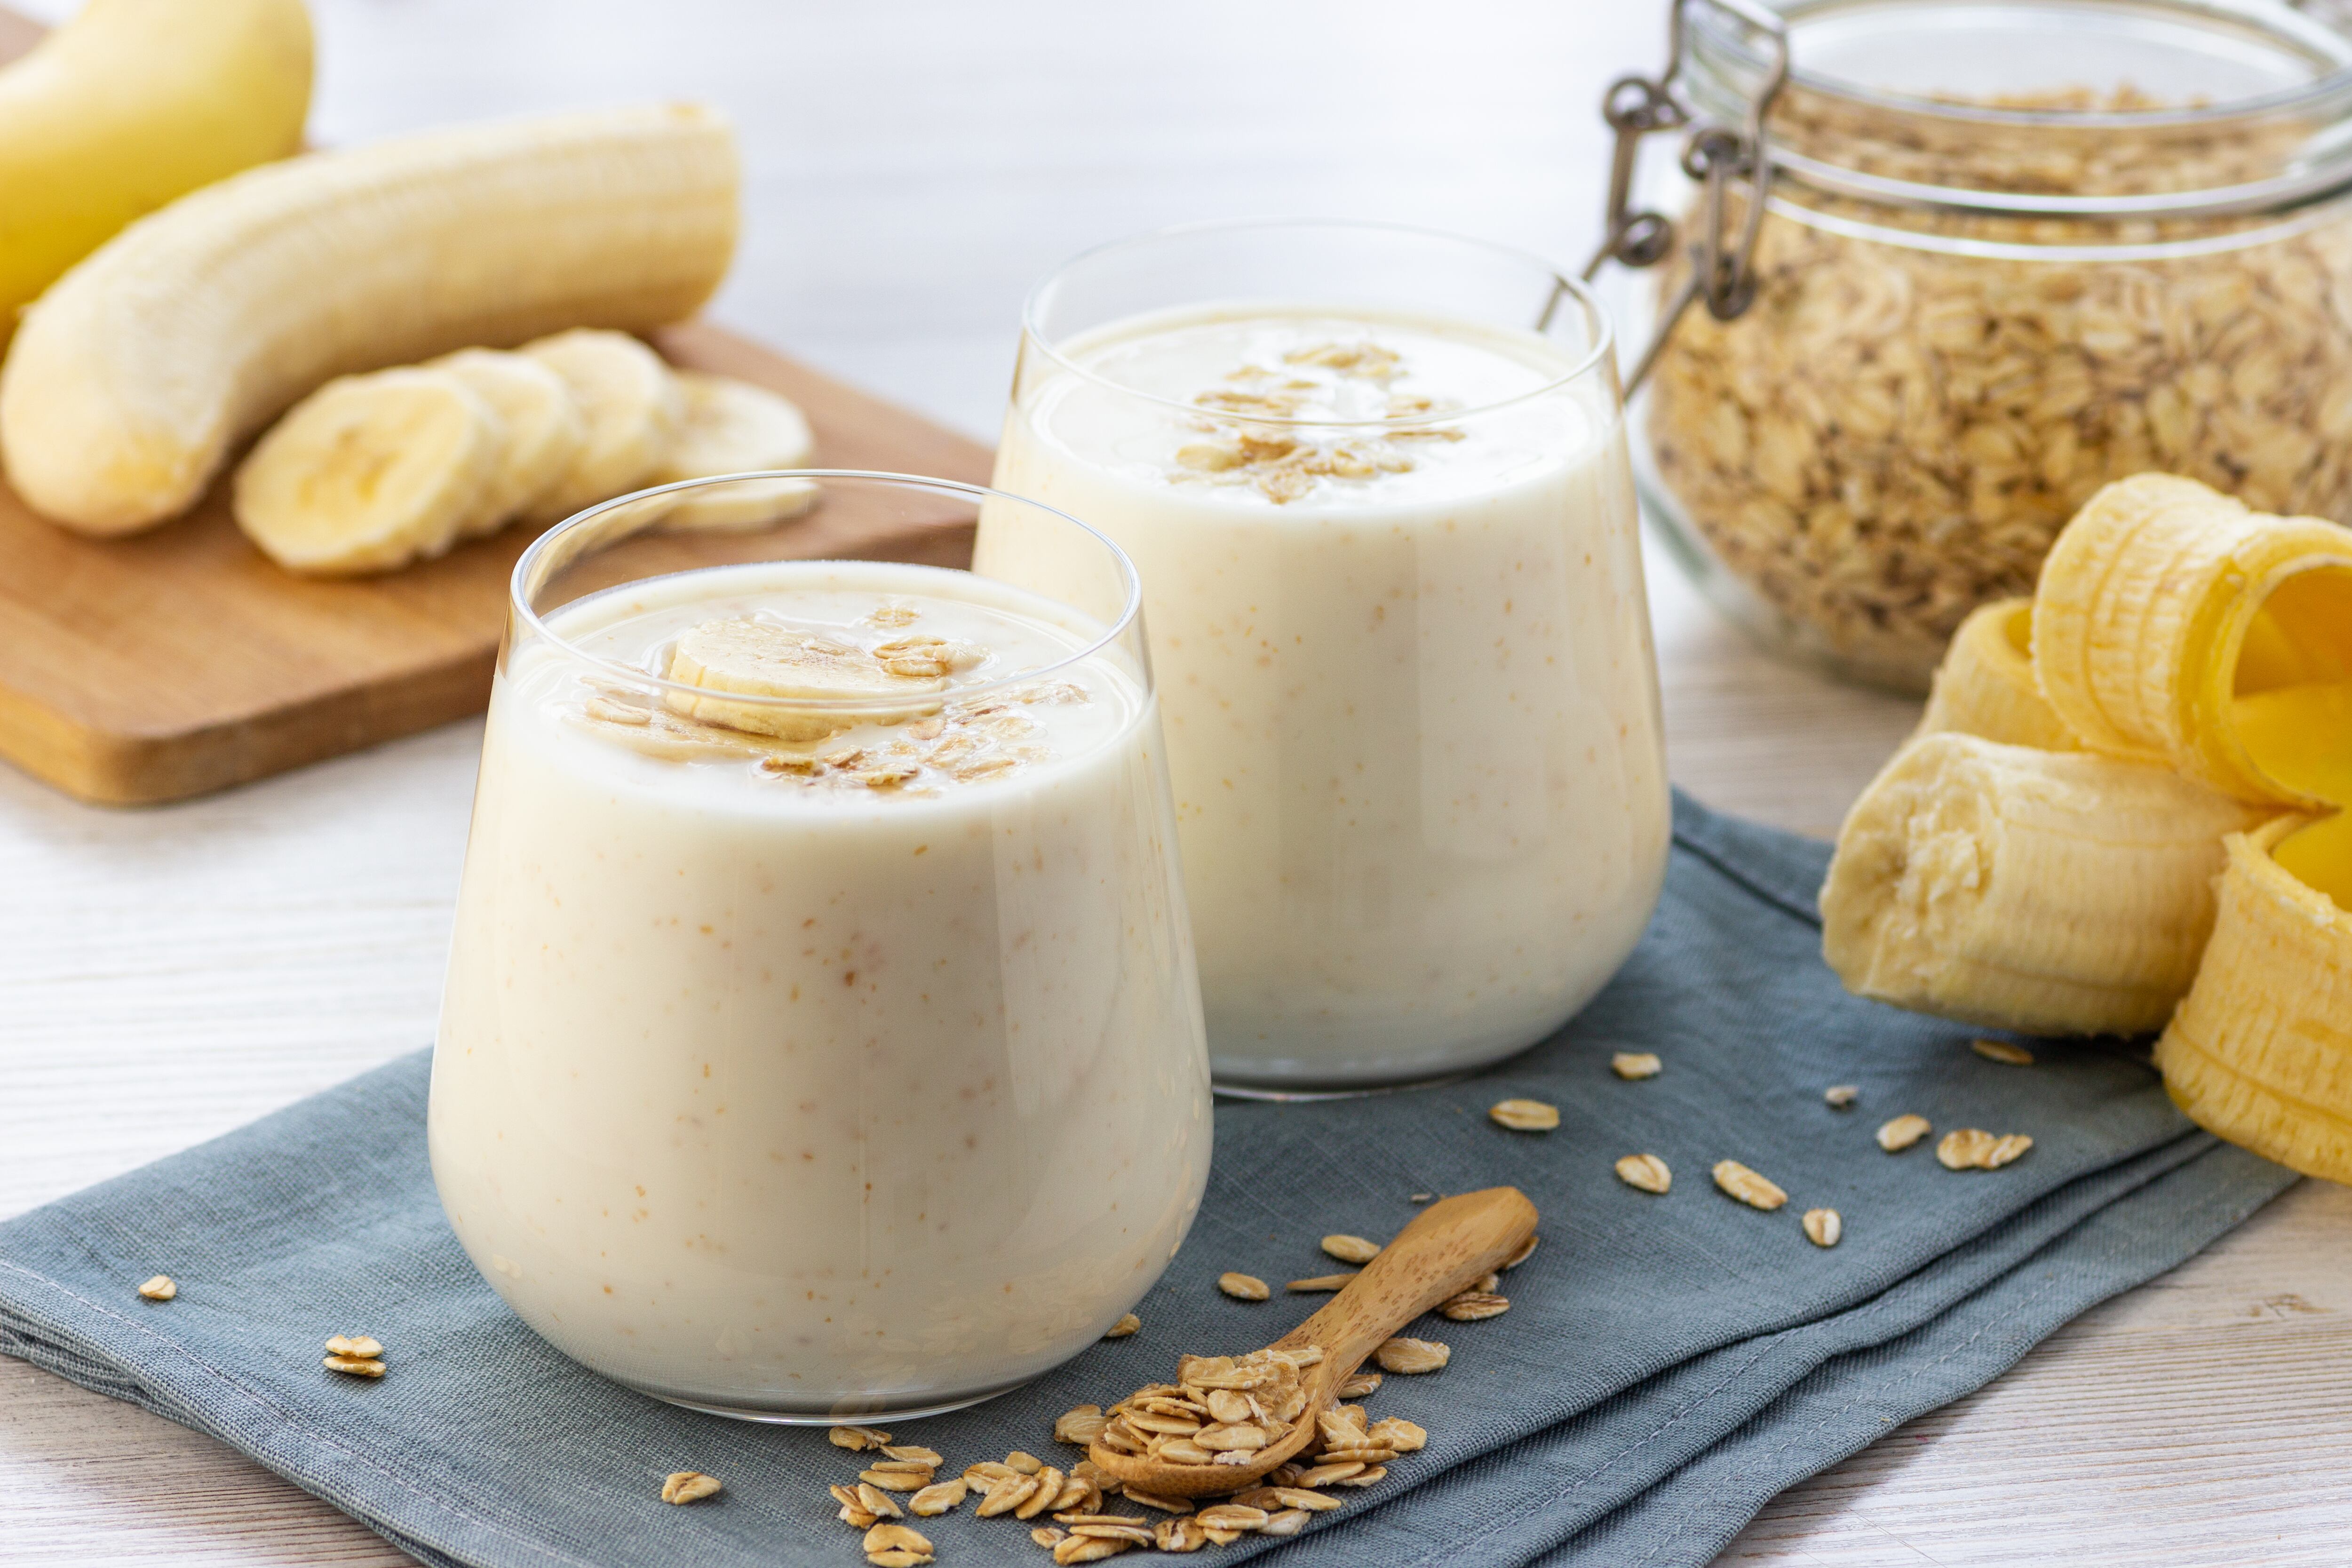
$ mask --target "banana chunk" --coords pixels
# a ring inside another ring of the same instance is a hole
[[[2168,1091],[2185,1113],[2210,1131],[2306,1174],[2352,1184],[2352,816],[2340,814],[2315,824],[2292,816],[2228,841],[2229,866],[2221,879],[2219,919],[2198,980],[2158,1041],[2156,1056]]]
[[[2215,917],[2213,880],[2224,864],[2223,836],[2254,827],[2276,810],[2238,802],[2163,769],[2090,754],[2045,752],[1947,732],[1906,742],[1847,816],[1821,898],[1826,960],[1851,991],[1916,1011],[2033,1034],[2139,1033],[2158,1028],[2190,985]]]
[[[791,741],[818,741],[861,723],[893,723],[934,713],[943,705],[935,696],[948,686],[945,675],[899,674],[873,652],[830,637],[749,617],[704,622],[682,635],[672,650],[667,672],[669,680],[718,691],[827,704],[859,704],[854,708],[797,708],[773,703],[748,703],[669,693],[665,700],[673,710],[698,721]]]
[[[498,412],[504,433],[499,464],[474,516],[462,522],[457,537],[469,539],[493,533],[544,497],[576,463],[587,444],[587,426],[563,378],[542,363],[525,355],[484,349],[467,349],[432,361],[424,368],[443,370],[465,383]]]
[[[527,343],[520,352],[555,373],[565,383],[586,424],[586,439],[575,461],[531,510],[535,520],[554,521],[645,485],[667,454],[682,418],[681,397],[674,377],[659,356],[639,341],[622,332],[578,329]]]
[[[2046,751],[2075,751],[2083,748],[2036,686],[2030,653],[2032,600],[2020,597],[1987,604],[1970,615],[1955,633],[1938,670],[1916,734],[1953,731]]]
[[[398,369],[333,380],[291,411],[257,445],[235,476],[234,511],[241,529],[273,560],[289,571],[321,576],[384,571],[445,549],[467,519],[474,516],[499,465],[503,431],[490,405],[454,374],[425,369]]]
[[[814,447],[807,420],[795,404],[763,387],[721,376],[683,371],[676,374],[682,403],[682,421],[668,455],[648,482],[661,484],[737,472],[807,467]],[[665,516],[661,527],[669,531],[752,530],[801,514],[815,502],[817,484],[805,480],[746,480],[703,494],[690,494]]]
[[[2147,473],[2105,486],[2067,523],[2044,563],[2032,612],[2032,656],[2038,686],[2064,722],[2090,751],[2168,766],[2233,796],[2310,809],[2325,803],[2328,752],[2342,752],[2335,736],[2302,722],[2246,727],[2242,702],[2257,696],[2320,716],[2352,695],[2352,531],[2321,519],[2266,516],[2186,478]]]

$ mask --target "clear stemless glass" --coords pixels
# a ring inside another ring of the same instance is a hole
[[[1255,222],[1171,230],[1082,255],[1032,294],[994,483],[1079,516],[1122,545],[1143,575],[1217,1086],[1273,1093],[1346,1091],[1440,1077],[1495,1061],[1543,1038],[1583,1005],[1633,950],[1661,888],[1671,815],[1620,389],[1606,316],[1581,285],[1533,257],[1453,236],[1372,225]],[[1049,589],[1066,574],[1052,536],[1012,513],[983,516],[976,559],[990,573]]]
[[[434,1066],[429,1123],[433,1169],[448,1220],[484,1277],[530,1326],[574,1360],[646,1394],[723,1415],[793,1424],[925,1415],[999,1394],[1091,1344],[1150,1287],[1185,1233],[1203,1189],[1211,1148],[1209,1075],[1135,572],[1115,545],[1045,506],[957,483],[890,475],[811,471],[671,485],[585,511],[539,540],[518,563],[493,694]],[[1051,598],[982,574],[921,563],[958,559],[982,503],[1053,540],[1070,569]],[[712,533],[807,504],[815,510],[782,528]],[[805,557],[846,540],[867,542],[857,559]]]

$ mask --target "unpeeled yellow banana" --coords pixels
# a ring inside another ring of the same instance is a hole
[[[0,76],[0,345],[5,344],[21,309],[72,266],[133,220],[190,190],[298,151],[311,84],[312,35],[302,0],[90,0]]]
[[[2213,879],[2224,865],[2223,837],[2272,816],[2158,767],[2081,752],[2052,752],[1946,731],[1916,738],[1900,750],[1848,814],[1821,898],[1824,956],[1850,990],[1914,1010],[2034,1034],[2142,1033],[2159,1027],[2190,985],[2214,918]]]
[[[2080,743],[2037,689],[2029,650],[2032,600],[2015,597],[1986,605],[1970,615],[1956,631],[1938,670],[1916,734],[1956,731],[1999,742],[2052,751],[2078,751]]]
[[[731,132],[715,113],[672,104],[430,132],[262,166],[194,192],[131,226],[59,279],[26,313],[0,375],[0,451],[20,496],[47,517],[94,535],[132,532],[193,505],[236,442],[335,374],[404,363],[464,346],[509,344],[568,327],[649,328],[690,315],[719,284],[736,240],[739,170]]]

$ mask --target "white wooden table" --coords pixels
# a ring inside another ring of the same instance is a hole
[[[1658,54],[1660,1],[1177,0],[1146,7],[1087,0],[313,0],[323,43],[315,134],[335,143],[437,121],[671,94],[715,100],[742,126],[751,171],[749,239],[718,312],[731,323],[981,436],[992,434],[1008,378],[1018,299],[1033,277],[1083,245],[1178,220],[1261,213],[1372,216],[1436,224],[1575,258],[1593,239],[1602,145],[1593,107],[1607,79]],[[470,722],[194,805],[131,814],[82,807],[0,768],[0,1211],[10,1215],[231,1128],[430,1039],[479,738]],[[1769,1506],[1724,1561],[1811,1564],[2352,1563],[2352,1192],[2305,1183],[2201,1258],[2070,1325],[1991,1388],[1912,1425]],[[405,1563],[363,1529],[206,1438],[0,1358],[0,1564]],[[1760,657],[1659,565],[1652,580],[1676,779],[1715,805],[1823,833],[1914,719],[1910,703],[1841,689]],[[55,20],[74,0],[31,0]]]

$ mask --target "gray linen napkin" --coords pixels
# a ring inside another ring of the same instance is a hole
[[[1680,804],[1665,900],[1637,953],[1605,994],[1555,1038],[1472,1082],[1348,1102],[1219,1107],[1215,1173],[1192,1236],[1139,1311],[1146,1326],[990,1405],[898,1429],[962,1465],[1023,1447],[1053,1460],[1052,1417],[1164,1375],[1180,1352],[1245,1349],[1275,1339],[1321,1299],[1238,1303],[1211,1285],[1227,1268],[1280,1280],[1329,1270],[1315,1242],[1329,1230],[1385,1237],[1415,1213],[1411,1195],[1515,1183],[1543,1210],[1542,1247],[1507,1279],[1510,1312],[1475,1324],[1429,1319],[1412,1331],[1454,1347],[1444,1373],[1388,1379],[1368,1404],[1430,1428],[1430,1446],[1287,1543],[1250,1537],[1218,1554],[1373,1563],[1704,1563],[1773,1492],[1857,1449],[1895,1423],[1983,1384],[2072,1314],[2181,1261],[2287,1186],[2291,1174],[2189,1130],[2136,1051],[2041,1044],[2033,1068],[1998,1066],[1967,1049],[1974,1032],[1851,999],[1821,964],[1811,902],[1824,847]],[[0,1349],[223,1438],[431,1563],[490,1566],[856,1562],[825,1487],[856,1468],[817,1431],[751,1427],[659,1405],[578,1369],[524,1329],[475,1275],[443,1223],[423,1154],[425,1058],[419,1053],[207,1144],[0,1226]],[[1998,1173],[1943,1171],[1927,1143],[1888,1157],[1870,1134],[1903,1110],[2037,1139],[2028,1156]],[[955,1563],[1043,1562],[1023,1525],[971,1517],[971,1505],[919,1525]],[[322,1339],[369,1331],[390,1346],[391,1375],[359,1384],[320,1369]],[[1708,1167],[1729,1156],[1767,1173],[1792,1194],[1780,1213],[1751,1211],[1712,1189]],[[1563,1124],[1544,1136],[1503,1131],[1484,1110],[1513,1094],[1558,1103]],[[1654,1197],[1617,1183],[1612,1160],[1637,1151],[1660,1154],[1676,1173],[1673,1193]],[[657,1500],[660,1477],[688,1468],[723,1477],[726,1492],[684,1509]],[[1828,1251],[1804,1239],[1796,1215],[1812,1205],[1841,1210],[1846,1237]],[[1666,1069],[1640,1083],[1612,1077],[1610,1053],[1654,1049]],[[132,1288],[156,1271],[180,1280],[178,1300],[149,1304]],[[1831,1083],[1862,1087],[1853,1110],[1823,1104]]]

